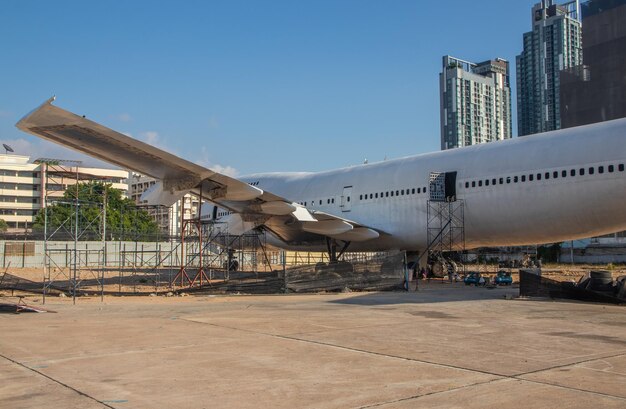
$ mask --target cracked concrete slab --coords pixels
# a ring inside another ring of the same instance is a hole
[[[0,315],[0,407],[107,407],[112,408],[230,407],[319,408],[406,407],[511,407],[522,401],[525,407],[601,407],[625,407],[624,391],[626,320],[622,307],[562,302],[503,300],[506,290],[432,286],[432,290],[425,286],[417,293],[365,293],[288,296],[159,297],[131,298],[81,299],[74,307],[69,300],[50,299],[47,306],[56,310],[57,314]]]
[[[377,406],[380,409],[408,409],[418,408],[441,409],[490,409],[513,408],[535,409],[556,408],[581,409],[595,408],[612,409],[624,408],[624,400],[613,397],[597,395],[540,384],[536,384],[514,379],[506,379],[488,384],[483,384],[405,400]]]
[[[521,376],[520,378],[535,381],[583,390],[626,398],[626,354],[618,356],[600,359],[569,366],[543,371]]]

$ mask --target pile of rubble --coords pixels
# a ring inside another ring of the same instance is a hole
[[[626,276],[621,276],[614,279],[610,271],[596,270],[587,273],[576,282],[561,282],[542,277],[540,270],[520,270],[520,296],[534,296],[571,299],[586,301],[620,304],[626,304]]]

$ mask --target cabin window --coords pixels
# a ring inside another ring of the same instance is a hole
[[[526,182],[526,175],[522,175],[521,178],[521,182]]]
[[[391,192],[391,197],[395,196],[394,195],[394,193],[392,190]]]
[[[499,178],[499,183],[501,186],[504,182],[504,179],[503,178]]]
[[[322,200],[319,200],[319,205],[322,205]]]
[[[585,174],[585,170],[586,169],[583,168],[579,169],[579,174],[580,176],[584,176]]]
[[[553,174],[553,178],[556,178],[554,179],[558,178],[559,173],[557,172],[559,171],[554,171]]]
[[[401,190],[401,195],[404,195],[405,191],[403,190],[405,189]]]
[[[423,187],[422,189],[423,193],[426,193],[427,192],[426,187]]]
[[[565,178],[567,177],[567,171],[565,170],[563,170],[561,174],[562,177]]]
[[[474,181],[472,181],[472,186],[473,188],[476,187],[476,182]]]
[[[351,201],[351,197],[349,195],[347,198],[347,202],[350,202]]]
[[[604,172],[604,166],[599,166],[598,168],[598,172],[599,174],[603,174]]]
[[[613,165],[609,165],[608,167],[608,171],[609,173],[613,173],[614,171],[614,167]]]
[[[550,174],[549,172],[545,172],[545,179],[548,180],[550,179]]]
[[[623,172],[624,170],[624,164],[619,164],[618,168],[619,172]]]
[[[396,196],[399,196],[399,190],[396,190],[395,192]]]
[[[494,187],[497,183],[497,181],[494,177],[494,179],[492,179],[492,185],[494,185]]]
[[[595,173],[595,169],[594,167],[590,167],[589,170],[589,174],[592,175]]]
[[[420,194],[421,194],[421,188],[417,188],[417,193]],[[467,181],[466,184],[466,188],[469,187],[469,183]]]
[[[478,186],[481,187],[482,187],[483,183],[481,179],[478,183]]]
[[[363,196],[361,195],[360,194],[359,200],[363,200]]]
[[[570,176],[574,177],[576,176],[576,172],[573,168],[570,172]]]
[[[515,182],[513,183],[518,183],[518,176],[515,176],[513,181]]]
[[[378,197],[378,193],[375,193],[375,197],[377,200]]]
[[[416,194],[416,190],[414,187],[412,190],[412,194]]]
[[[373,199],[373,194],[370,194],[370,199]]]
[[[489,179],[485,180],[485,185],[488,186],[490,185],[490,181],[488,180]]]
[[[532,174],[530,175],[529,176],[529,181],[532,181],[530,182],[534,181],[534,175]]]
[[[386,197],[389,197],[389,192],[387,191],[386,193]]]
[[[509,184],[511,183],[511,177],[507,177],[506,179],[506,183]]]
[[[542,175],[543,174],[539,173],[537,175],[537,181],[540,181],[542,179]]]

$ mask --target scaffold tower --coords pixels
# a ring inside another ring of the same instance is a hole
[[[433,266],[433,272],[437,275],[444,275],[450,272],[456,272],[463,265],[465,250],[464,209],[464,202],[456,198],[456,172],[432,172],[429,177],[430,193],[427,205],[427,251],[429,263]]]

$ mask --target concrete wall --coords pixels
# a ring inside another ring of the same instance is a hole
[[[96,267],[100,265],[110,267],[154,266],[158,264],[167,267],[180,265],[180,249],[177,243],[139,242],[78,242],[76,252],[74,252],[74,242],[60,241],[48,241],[48,250],[50,266],[59,268],[71,266],[74,262],[73,258],[75,253],[77,258],[76,263],[80,266]],[[0,241],[0,263],[3,269],[10,267],[19,268],[43,268],[46,264],[45,241]]]

